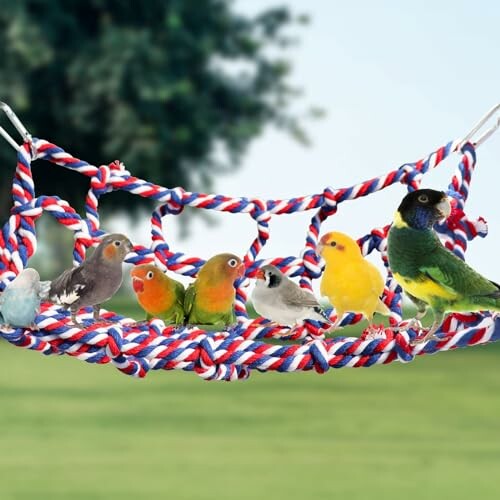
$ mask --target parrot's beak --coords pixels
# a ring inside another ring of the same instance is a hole
[[[240,278],[244,276],[245,272],[245,265],[242,263],[241,263],[238,268],[237,271],[238,277]]]
[[[317,246],[317,253],[321,255],[322,252],[325,246],[327,245],[328,241],[328,236],[326,235],[324,235],[320,240]]]
[[[448,218],[451,213],[451,204],[448,198],[449,197],[444,197],[436,206],[436,208],[443,219],[444,219]]]
[[[131,241],[129,240],[128,239],[125,243],[127,252],[127,254],[131,252],[133,249],[133,245]]]
[[[133,288],[136,293],[140,293],[144,291],[144,284],[142,279],[135,277],[133,277],[132,280],[132,284]]]
[[[258,269],[255,274],[255,278],[258,279],[265,280],[265,275],[262,269]]]

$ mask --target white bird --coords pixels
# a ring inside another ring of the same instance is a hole
[[[259,269],[256,274],[257,282],[251,298],[254,307],[258,314],[280,325],[300,325],[307,319],[331,323],[329,319],[312,293],[299,287],[296,283],[289,279],[277,268],[271,265],[266,265]]]

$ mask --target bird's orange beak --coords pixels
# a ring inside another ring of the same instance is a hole
[[[258,279],[265,280],[265,275],[262,269],[258,269],[255,274],[255,278]]]
[[[239,278],[243,277],[245,273],[245,266],[242,262],[238,267],[237,270],[237,274]]]
[[[317,253],[320,254],[321,254],[325,246],[327,245],[328,241],[328,237],[327,235],[323,235],[323,236],[320,240],[317,246]]]
[[[132,284],[133,288],[136,293],[142,293],[144,290],[144,284],[143,280],[134,276],[133,276],[132,280]]]

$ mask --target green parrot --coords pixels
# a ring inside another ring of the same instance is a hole
[[[468,312],[484,310],[500,311],[500,286],[481,275],[443,246],[433,228],[434,224],[440,220],[449,216],[451,212],[451,206],[444,192],[428,189],[421,189],[408,194],[401,202],[388,235],[388,257],[390,267],[396,280],[418,307],[417,317],[422,317],[427,307],[431,308],[434,314],[434,323],[422,338],[414,343],[440,339],[434,335],[442,323],[446,312]]]
[[[200,268],[197,279],[187,288],[184,303],[184,309],[188,324],[207,325],[214,325],[218,327],[225,327],[235,322],[234,309],[235,292],[234,282],[237,278],[243,276],[245,268],[240,258],[230,253],[224,253],[213,256]]]
[[[168,324],[183,324],[184,320],[184,299],[185,293],[184,286],[179,282],[169,277],[157,267],[151,264],[143,264],[132,268],[131,273],[133,288],[139,303],[147,314],[146,319],[150,319],[154,317],[162,319]]]

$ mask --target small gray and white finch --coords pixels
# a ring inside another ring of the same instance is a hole
[[[1,316],[0,320],[3,324],[14,327],[36,328],[34,323],[36,316],[39,311],[41,299],[47,291],[49,283],[40,281],[39,273],[34,268],[26,268],[20,272],[18,276],[13,281],[9,283],[0,297],[0,310]]]
[[[128,238],[121,234],[110,234],[103,237],[100,243],[90,257],[86,258],[80,266],[64,271],[59,277],[52,281],[49,293],[49,300],[70,309],[72,322],[78,325],[76,315],[79,309],[83,307],[92,306],[94,311],[94,320],[99,321],[100,305],[111,298],[119,288],[122,282],[122,264],[126,256],[132,249],[132,244]]]
[[[256,274],[257,282],[251,298],[254,307],[258,314],[276,323],[283,325],[300,325],[307,319],[331,323],[329,319],[312,293],[299,287],[300,286],[288,278],[277,268],[271,265],[266,265],[259,269]]]

